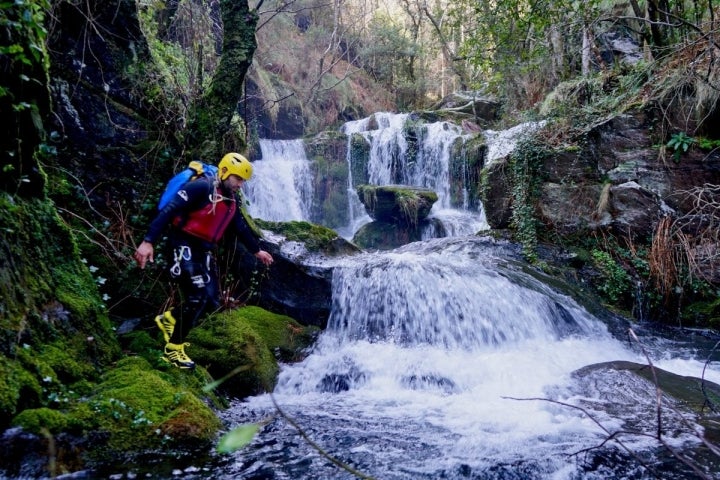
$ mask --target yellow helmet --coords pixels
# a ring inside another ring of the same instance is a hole
[[[220,161],[218,165],[220,179],[223,180],[227,179],[229,175],[236,175],[244,180],[248,180],[252,177],[253,169],[251,162],[241,155],[237,153],[227,153]]]

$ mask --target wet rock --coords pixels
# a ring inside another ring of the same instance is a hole
[[[364,382],[366,378],[365,374],[356,369],[352,369],[346,373],[336,373],[325,375],[315,388],[320,392],[333,393],[338,393],[349,390],[355,386]]]
[[[423,374],[421,375],[413,375],[405,377],[401,380],[402,384],[407,387],[414,390],[423,390],[427,389],[438,390],[445,394],[457,393],[457,385],[449,378],[433,374]]]
[[[438,199],[437,193],[427,188],[399,185],[388,185],[382,186],[362,185],[357,188],[359,197],[371,217],[376,220],[406,225],[415,225],[427,217],[433,205]]]
[[[686,434],[698,435],[688,427],[687,416],[694,416],[696,421],[705,428],[704,437],[715,443],[720,437],[720,431],[718,427],[720,400],[720,385],[700,378],[679,375],[648,365],[625,361],[613,361],[586,366],[574,372],[573,376],[580,380],[581,388],[588,389],[584,392],[588,397],[585,407],[601,410],[613,417],[623,419],[625,429],[638,435],[654,435],[657,429],[657,393],[659,389],[663,396],[662,421],[664,433],[670,435],[678,435],[687,430]]]
[[[270,228],[275,231],[264,230],[265,237],[261,241],[261,248],[271,253],[274,259],[272,266],[268,268],[260,264],[257,259],[239,246],[235,260],[235,270],[240,273],[235,290],[240,301],[256,304],[268,310],[289,316],[304,325],[326,326],[331,307],[331,298],[333,258],[339,255],[351,255],[360,251],[359,247],[340,237],[332,230],[305,222],[261,222],[263,229]]]
[[[510,225],[512,210],[511,205],[512,201],[511,196],[511,181],[509,175],[509,169],[505,161],[497,161],[486,167],[483,171],[483,187],[481,192],[482,200],[486,215],[486,219],[491,228],[496,229],[507,229]]]

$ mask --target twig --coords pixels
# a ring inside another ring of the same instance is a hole
[[[652,373],[656,391],[656,401],[657,423],[657,440],[661,440],[662,434],[662,395],[663,393],[659,386],[659,382],[657,377],[657,373],[651,360],[632,328],[629,328],[629,335],[637,342],[641,349],[641,350],[647,361]]]
[[[602,446],[610,440],[614,440],[619,445],[628,453],[633,457],[644,467],[657,476],[657,473],[648,465],[633,451],[616,437],[621,434],[642,435],[647,435],[647,434],[625,431],[621,431],[611,432],[595,418],[585,409],[579,406],[555,400],[534,397],[528,398],[502,397],[502,398],[520,401],[542,401],[556,404],[578,410],[585,414],[587,417],[601,429],[609,435],[601,444],[594,447],[583,449],[569,455],[572,456],[587,452]]]
[[[325,458],[335,465],[345,470],[359,478],[367,480],[375,480],[374,477],[370,477],[335,458],[329,454],[308,436],[300,426],[291,418],[284,413],[277,403],[272,393],[269,394],[275,407],[281,416],[296,429],[301,436],[318,452]]]

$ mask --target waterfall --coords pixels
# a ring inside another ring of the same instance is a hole
[[[261,139],[259,143],[263,159],[253,162],[254,173],[252,179],[245,184],[243,191],[248,202],[248,212],[254,217],[270,221],[309,220],[313,201],[313,191],[312,176],[302,140],[271,140]]]
[[[239,452],[218,478],[253,478],[257,472],[273,472],[262,478],[321,478],[354,479],[328,462],[298,437],[297,428],[275,415],[275,403],[329,453],[372,477],[392,480],[419,479],[508,478],[569,479],[636,478],[637,465],[618,457],[614,444],[603,447],[613,462],[602,469],[592,466],[593,455],[578,463],[575,452],[596,450],[606,442],[608,433],[597,425],[596,420],[610,431],[620,431],[649,419],[642,427],[654,432],[655,390],[632,376],[610,371],[583,380],[574,374],[584,367],[605,362],[630,361],[644,364],[646,353],[655,359],[655,365],[681,375],[700,376],[716,383],[720,377],[718,365],[704,367],[705,356],[677,349],[666,341],[649,342],[642,351],[613,336],[607,326],[566,295],[550,287],[525,271],[510,245],[477,237],[435,239],[410,244],[392,251],[348,257],[333,268],[333,307],[329,323],[305,361],[283,365],[273,396],[261,395],[236,403],[225,416],[231,424],[272,421],[253,445]],[[658,447],[651,435],[622,435],[623,446],[645,458]],[[681,449],[697,443],[692,437],[669,428],[662,439]],[[580,405],[582,411],[561,405]]]
[[[345,238],[352,238],[353,234],[361,227],[372,220],[367,213],[355,190],[352,171],[352,149],[351,147],[353,134],[367,130],[370,117],[361,120],[348,122],[343,125],[342,132],[347,136],[346,149],[346,161],[348,169],[348,180],[347,184],[348,204],[348,225],[344,228],[338,229],[338,233]]]
[[[369,117],[345,123],[340,130],[347,136],[346,162],[348,174],[346,185],[347,211],[347,224],[343,226],[332,225],[344,237],[350,239],[360,227],[371,220],[359,199],[354,187],[357,180],[353,176],[355,162],[366,161],[364,182],[374,185],[399,184],[432,189],[438,196],[438,201],[434,204],[422,233],[424,239],[451,236],[469,235],[488,228],[482,204],[476,201],[477,207],[472,209],[468,191],[472,180],[468,172],[468,162],[455,159],[456,178],[451,178],[450,168],[451,158],[463,150],[465,143],[473,135],[464,134],[459,126],[444,121],[423,123],[404,113],[379,112]],[[251,215],[262,219],[276,221],[301,220],[313,221],[324,216],[312,209],[318,209],[313,184],[323,179],[315,179],[301,140],[278,140],[260,139],[260,147],[262,158],[254,162],[255,176],[244,187]],[[486,164],[490,164],[509,154],[521,136],[541,126],[542,121],[519,125],[504,131],[484,131],[487,147]],[[353,158],[352,139],[355,134],[361,135],[368,144],[368,159]],[[453,199],[452,188],[460,188]]]
[[[414,245],[381,255],[373,255],[334,270],[333,285],[333,308],[328,329],[344,341],[361,340],[390,342],[405,346],[429,345],[452,349],[477,350],[530,339],[552,341],[572,333],[591,333],[595,324],[577,305],[554,294],[537,281],[532,281],[532,288],[518,288],[508,274],[499,272],[496,258],[471,256],[472,242],[463,240],[451,249],[435,250],[438,242],[427,242],[424,246]]]
[[[475,211],[468,210],[467,193],[467,184],[464,189],[463,205],[451,206],[450,183],[450,168],[451,149],[456,141],[464,142],[470,136],[462,134],[461,128],[448,122],[425,123],[419,128],[414,153],[408,143],[406,127],[411,115],[381,112],[374,114],[375,128],[369,128],[373,124],[366,119],[355,122],[348,122],[344,128],[345,133],[360,133],[370,145],[370,150],[367,168],[368,183],[374,185],[385,185],[398,184],[429,188],[437,193],[438,199],[428,217],[440,223],[441,227],[431,221],[423,233],[423,238],[432,238],[440,236],[453,236],[473,234],[488,227],[483,210]]]

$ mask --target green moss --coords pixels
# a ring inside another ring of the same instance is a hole
[[[8,281],[3,283],[0,310],[0,325],[5,333],[14,332],[14,336],[7,335],[0,346],[0,351],[9,352],[15,347],[9,342],[27,332],[31,332],[30,338],[37,343],[53,342],[59,337],[81,337],[83,342],[90,338],[94,339],[93,355],[98,362],[105,363],[111,361],[119,352],[109,320],[100,300],[97,287],[89,271],[80,261],[77,245],[71,233],[60,219],[52,203],[44,199],[20,200],[2,194],[0,198],[0,223],[4,229],[4,240],[1,252],[3,257],[13,260],[0,265],[0,277]],[[72,348],[79,348],[77,344],[62,346],[72,353]]]
[[[29,372],[17,361],[0,356],[0,378],[2,378],[2,382],[0,382],[0,420],[0,425],[7,427],[7,420],[24,408],[38,406],[40,401],[42,390],[39,382],[36,377]]]
[[[250,325],[237,310],[230,310],[213,316],[191,331],[187,340],[193,345],[185,351],[196,363],[206,368],[210,374],[219,379],[229,376],[219,388],[231,396],[241,398],[249,395],[272,390],[279,370],[277,362],[265,341]]]
[[[57,375],[59,380],[66,383],[77,381],[97,378],[98,373],[91,363],[79,359],[73,355],[74,352],[68,350],[66,345],[59,343],[47,345],[42,348],[41,357]]]
[[[325,253],[335,253],[337,250],[339,235],[333,230],[323,226],[304,221],[276,222],[257,220],[258,225],[262,228],[268,230],[281,234],[291,241],[303,242],[310,251],[321,251]]]
[[[12,425],[22,427],[23,429],[32,433],[39,434],[46,430],[51,433],[58,433],[64,430],[68,425],[68,419],[66,414],[46,407],[34,409],[26,409],[13,419]]]
[[[420,220],[427,217],[433,205],[438,199],[437,193],[427,188],[398,185],[386,185],[382,186],[370,185],[359,185],[357,189],[358,195],[370,214],[374,219],[394,223],[398,222],[411,228],[416,228]]]
[[[237,314],[242,316],[243,320],[260,336],[271,351],[276,352],[280,360],[287,361],[297,360],[302,351],[311,345],[320,329],[316,327],[305,327],[290,317],[276,314],[255,306],[247,306],[238,310]]]
[[[139,357],[129,357],[120,361],[116,367],[104,375],[103,380],[87,403],[73,409],[71,422],[87,430],[98,430],[108,435],[106,452],[139,452],[168,445],[181,445],[185,442],[209,444],[221,426],[220,421],[211,410],[199,397],[204,380],[202,372],[186,372],[175,369],[168,375],[156,370],[144,359]],[[181,383],[175,375],[185,377]]]
[[[153,338],[147,331],[134,331],[122,336],[120,340],[122,344],[128,351],[141,356],[152,363],[152,360],[158,357],[160,353],[160,345],[157,338]]]

